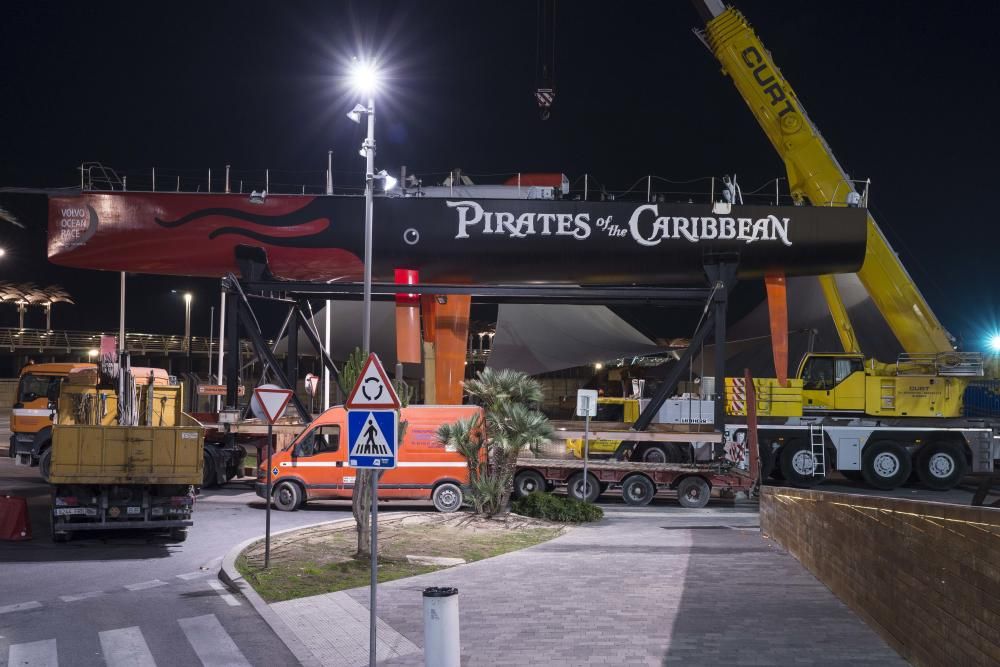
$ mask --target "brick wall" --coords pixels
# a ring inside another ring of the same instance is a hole
[[[782,546],[865,620],[906,659],[917,665],[1000,665],[1000,509],[983,508],[867,496],[765,487],[761,499],[761,532]]]

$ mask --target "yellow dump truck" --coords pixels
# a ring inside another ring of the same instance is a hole
[[[146,529],[167,531],[173,541],[183,541],[192,522],[194,487],[202,482],[204,429],[181,413],[181,386],[161,384],[151,377],[146,386],[137,388],[135,404],[142,426],[121,426],[116,423],[117,403],[113,392],[84,384],[65,386],[59,401],[59,423],[54,426],[49,466],[52,501],[51,527],[54,541],[66,541],[77,531],[108,529]]]

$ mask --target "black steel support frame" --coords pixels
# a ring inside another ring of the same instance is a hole
[[[488,303],[533,303],[591,305],[617,304],[690,307],[697,304],[705,304],[705,314],[688,347],[675,364],[632,428],[637,431],[645,430],[666,399],[673,393],[682,374],[709,334],[715,330],[715,375],[716,379],[715,428],[721,431],[724,421],[724,388],[725,366],[725,325],[728,295],[734,284],[737,264],[734,258],[721,260],[711,258],[706,261],[705,270],[712,287],[673,288],[659,287],[633,287],[517,286],[373,283],[372,292],[374,300],[392,300],[399,293],[445,296],[452,294],[468,295]],[[239,332],[238,324],[242,324],[258,356],[274,373],[276,384],[295,390],[287,378],[298,378],[298,333],[300,326],[328,370],[339,380],[339,372],[320,341],[302,307],[306,299],[354,300],[362,298],[362,285],[355,283],[321,283],[256,278],[241,282],[231,273],[222,281],[223,287],[231,296],[232,305],[227,311],[227,350],[238,350]],[[288,355],[283,373],[257,325],[247,295],[252,292],[282,293],[287,298],[267,298],[288,304],[294,315],[292,326],[287,329]],[[224,360],[227,385],[226,405],[227,409],[236,409],[240,360],[238,354],[226,354]],[[295,408],[304,422],[310,421],[310,416],[297,396],[293,396]]]

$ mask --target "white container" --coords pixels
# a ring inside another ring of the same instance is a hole
[[[431,587],[423,590],[424,642],[424,662],[427,667],[461,667],[460,645],[458,589]]]

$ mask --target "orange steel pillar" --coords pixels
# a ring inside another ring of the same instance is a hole
[[[435,378],[436,402],[443,405],[454,404],[461,404],[463,399],[463,384],[465,373],[471,300],[471,296],[455,295],[448,295],[441,304],[442,297],[437,297],[434,306],[434,317]]]
[[[787,386],[788,372],[788,333],[787,286],[786,277],[782,274],[767,274],[765,279],[770,325],[773,356],[776,376],[781,386]]]

